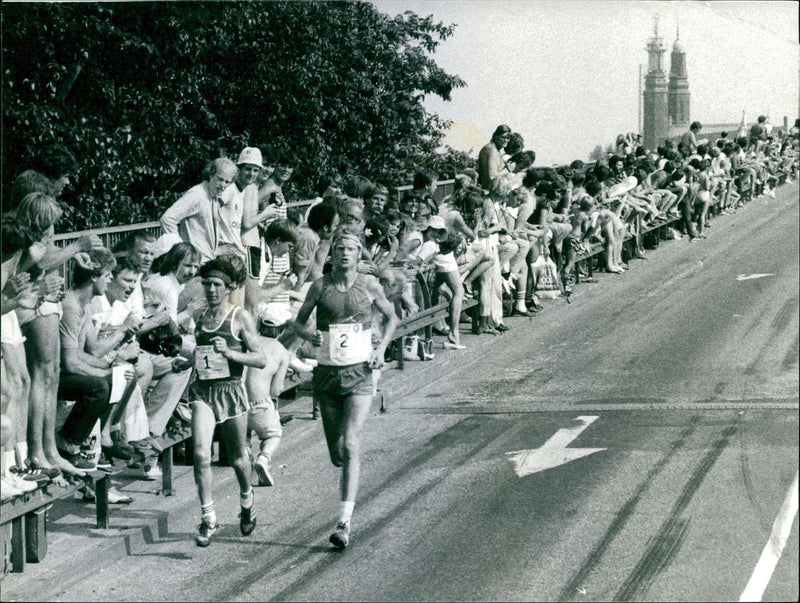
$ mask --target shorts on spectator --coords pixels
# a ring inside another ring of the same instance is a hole
[[[19,322],[17,316],[16,311],[12,311],[2,315],[0,325],[0,343],[13,347],[17,347],[23,344],[26,340],[21,331]]]
[[[282,436],[282,427],[280,423],[280,418],[273,400],[268,395],[263,398],[253,403],[252,402],[248,417],[248,429],[252,429],[261,440]]]

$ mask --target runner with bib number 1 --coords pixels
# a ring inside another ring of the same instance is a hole
[[[192,403],[192,428],[194,448],[194,475],[201,504],[201,522],[196,540],[198,546],[207,547],[213,535],[218,530],[212,488],[211,453],[215,426],[219,424],[220,434],[225,444],[230,464],[235,471],[240,490],[240,530],[243,536],[251,535],[256,525],[252,489],[250,483],[251,467],[247,447],[246,428],[250,406],[242,377],[245,366],[265,368],[266,361],[255,327],[254,319],[240,306],[230,303],[230,295],[245,282],[245,264],[237,256],[225,255],[205,263],[199,270],[208,307],[197,323],[194,362],[183,358],[173,360],[173,370],[179,371],[194,366],[195,380],[188,392]]]
[[[318,366],[314,368],[313,385],[315,404],[319,406],[330,457],[334,466],[342,468],[340,484],[342,506],[339,520],[329,542],[341,550],[349,544],[350,526],[359,481],[361,432],[373,399],[372,370],[382,368],[386,348],[392,339],[397,323],[393,305],[386,299],[382,286],[376,277],[356,272],[363,244],[359,235],[340,228],[334,235],[331,247],[332,271],[313,283],[297,316],[295,327],[297,335],[311,342],[318,350]],[[377,349],[372,347],[372,304],[387,318],[388,323]],[[316,330],[307,329],[306,324],[316,307]]]

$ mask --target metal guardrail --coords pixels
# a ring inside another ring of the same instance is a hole
[[[55,243],[60,247],[64,247],[85,235],[92,234],[99,236],[106,248],[111,248],[132,233],[142,230],[151,231],[156,237],[161,234],[160,221],[147,222],[93,229],[74,232],[57,234],[54,238]],[[437,189],[433,196],[439,203],[443,198],[453,194],[455,180],[445,180],[437,183]],[[286,203],[287,207],[306,207],[312,204],[314,200],[302,200]],[[412,189],[411,184],[396,188],[398,202],[402,197],[404,193]]]

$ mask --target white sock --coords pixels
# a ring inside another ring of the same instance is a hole
[[[8,475],[11,467],[14,466],[14,451],[12,450],[10,451],[3,451],[0,455],[0,474],[4,476]]]
[[[349,523],[352,517],[354,508],[354,501],[342,501],[341,506],[340,523]]]
[[[26,441],[24,441],[15,443],[15,447],[17,466],[21,469],[26,468],[26,461],[28,458],[28,447]]]
[[[254,502],[253,495],[253,491],[251,487],[246,493],[240,492],[240,504],[241,508],[245,509],[252,508]]]
[[[210,526],[215,526],[217,522],[216,519],[215,506],[214,501],[206,505],[201,505],[201,518],[207,522]]]

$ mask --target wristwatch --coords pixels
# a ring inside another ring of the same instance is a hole
[[[104,355],[104,359],[109,363],[109,366],[112,366],[118,355],[117,351],[113,350],[110,351]]]

